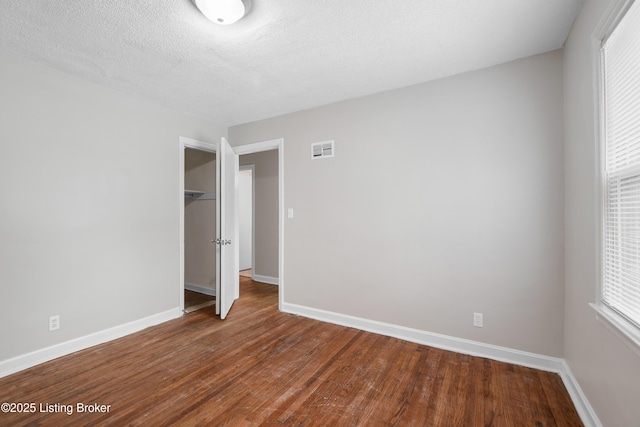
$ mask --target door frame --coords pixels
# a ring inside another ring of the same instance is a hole
[[[184,315],[185,263],[185,247],[184,243],[185,233],[184,231],[185,223],[184,189],[185,183],[185,148],[193,149],[217,154],[218,149],[217,144],[210,143],[180,136],[178,145],[179,151],[178,155],[179,161],[179,183],[178,187],[179,225],[179,278],[178,282],[179,300],[179,311],[181,315]],[[217,262],[214,258],[213,262]]]
[[[278,150],[278,197],[279,220],[278,264],[278,307],[281,312],[284,301],[284,215],[285,209],[284,198],[284,138],[280,138],[271,140],[234,146],[234,150],[236,154],[241,155],[257,153],[265,151]]]

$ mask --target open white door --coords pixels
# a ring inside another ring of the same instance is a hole
[[[217,177],[217,185],[216,210],[218,221],[216,241],[217,245],[216,268],[216,312],[222,319],[226,317],[234,301],[239,295],[239,256],[237,210],[237,176],[239,169],[239,157],[225,138],[222,138],[216,155]]]

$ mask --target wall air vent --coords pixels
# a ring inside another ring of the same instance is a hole
[[[315,143],[311,144],[311,158],[314,159],[333,157],[335,152],[334,147],[334,142],[333,140],[327,141]]]

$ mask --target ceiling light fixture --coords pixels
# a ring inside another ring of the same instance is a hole
[[[208,19],[217,24],[224,25],[229,25],[235,23],[247,14],[249,7],[249,0],[194,0],[195,4],[198,8]]]

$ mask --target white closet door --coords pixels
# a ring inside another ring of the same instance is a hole
[[[216,200],[216,207],[218,222],[217,239],[216,276],[216,313],[220,315],[221,319],[225,319],[235,300],[239,295],[239,250],[237,214],[238,208],[237,200],[238,186],[239,158],[236,154],[225,138],[222,138],[216,159],[217,163],[217,170],[218,196]]]

